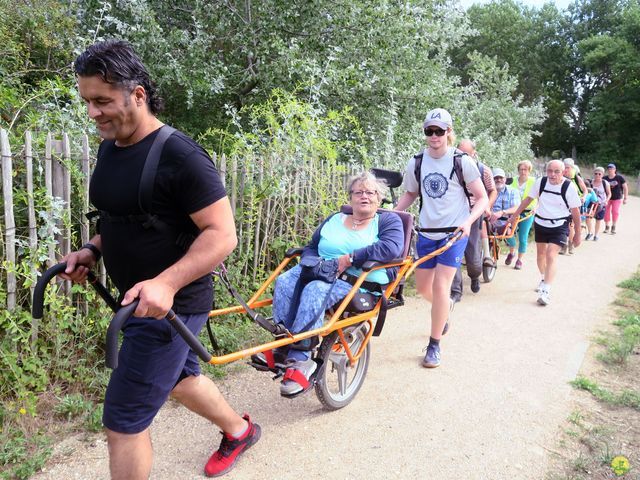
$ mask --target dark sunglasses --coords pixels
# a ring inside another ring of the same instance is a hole
[[[439,129],[424,129],[424,134],[428,137],[432,136],[435,134],[436,136],[441,137],[445,135],[446,131],[447,130]]]

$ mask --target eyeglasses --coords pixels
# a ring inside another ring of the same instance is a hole
[[[424,134],[428,137],[433,136],[434,134],[439,137],[445,136],[446,130],[441,129],[437,128],[439,129],[424,129]]]
[[[593,176],[600,176],[603,174],[598,172],[593,174],[595,175]]]
[[[552,173],[559,174],[563,173],[563,170],[553,170],[549,169],[545,171],[548,173]]]
[[[361,196],[373,197],[377,195],[377,191],[365,190],[358,190],[354,191],[351,191],[351,194],[356,197],[363,197]]]

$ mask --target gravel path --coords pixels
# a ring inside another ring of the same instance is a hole
[[[428,304],[419,298],[409,298],[406,305],[390,312],[382,337],[373,339],[370,369],[362,389],[350,406],[335,412],[325,412],[313,393],[294,400],[282,399],[269,375],[243,367],[220,386],[237,410],[246,411],[263,427],[263,439],[246,454],[226,479],[421,479],[543,479],[547,466],[547,448],[553,448],[558,425],[570,412],[570,388],[567,383],[577,374],[592,335],[613,316],[610,303],[616,296],[616,283],[634,273],[640,263],[640,199],[632,198],[624,208],[618,235],[602,235],[599,242],[585,242],[573,256],[561,257],[551,305],[543,308],[535,304],[538,275],[531,249],[521,272],[501,265],[493,282],[474,295],[466,288],[463,301],[456,306],[450,332],[442,341],[443,363],[439,369],[428,370],[419,366],[427,339]],[[200,470],[219,441],[218,430],[172,402],[163,408],[152,427],[155,452],[152,480],[204,478]],[[36,479],[108,479],[107,446],[102,435],[89,438],[82,434],[58,444],[55,457]]]

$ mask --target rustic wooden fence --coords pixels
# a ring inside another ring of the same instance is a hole
[[[22,239],[26,236],[28,248],[20,248],[22,257],[33,260],[36,256],[40,242],[45,241],[47,245],[47,257],[49,265],[55,263],[57,253],[68,251],[71,246],[72,231],[71,198],[72,193],[71,162],[78,161],[83,175],[81,189],[86,192],[91,162],[88,139],[85,135],[81,140],[81,150],[80,159],[72,158],[70,141],[68,135],[64,134],[57,140],[49,132],[43,142],[38,142],[38,147],[43,143],[44,152],[34,153],[34,142],[31,132],[25,132],[24,142],[17,153],[13,153],[9,137],[5,130],[0,130],[0,146],[2,154],[2,199],[4,211],[4,219],[3,269],[6,273],[6,306],[10,311],[15,308],[19,287],[16,281],[16,266],[20,259],[16,255],[17,247],[23,245]],[[46,231],[39,232],[44,214],[36,216],[36,191],[43,191],[47,199],[39,204],[42,211],[54,215],[54,205],[58,202],[62,209],[60,219],[49,218],[45,225]],[[89,241],[89,225],[87,219],[81,218],[78,224],[82,241]],[[88,196],[83,194],[80,209],[88,209]],[[32,262],[33,273],[35,277],[36,262]],[[20,218],[16,219],[16,208],[20,213]]]
[[[89,211],[88,182],[95,159],[91,154],[89,138],[85,135],[72,141],[66,133],[57,136],[52,134],[40,135],[36,142],[28,131],[22,139],[10,138],[6,131],[0,129],[0,145],[2,153],[2,199],[4,210],[2,225],[4,237],[1,254],[3,277],[0,282],[6,292],[6,308],[12,311],[23,298],[30,299],[32,292],[17,283],[16,266],[27,260],[34,280],[37,268],[56,263],[62,254],[88,241],[90,237],[90,224],[83,214]],[[344,198],[344,188],[347,175],[360,168],[356,165],[350,166],[319,158],[275,158],[269,154],[250,159],[214,154],[213,159],[226,186],[236,221],[239,244],[228,262],[240,278],[253,280],[278,262],[286,248],[304,243],[323,216],[331,212]],[[101,263],[101,280],[107,279]],[[46,253],[41,255],[46,243]]]

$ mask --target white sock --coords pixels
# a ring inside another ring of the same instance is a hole
[[[246,420],[244,428],[237,432],[233,433],[232,432],[232,437],[236,438],[237,439],[241,438],[247,431],[249,427],[249,424]]]

